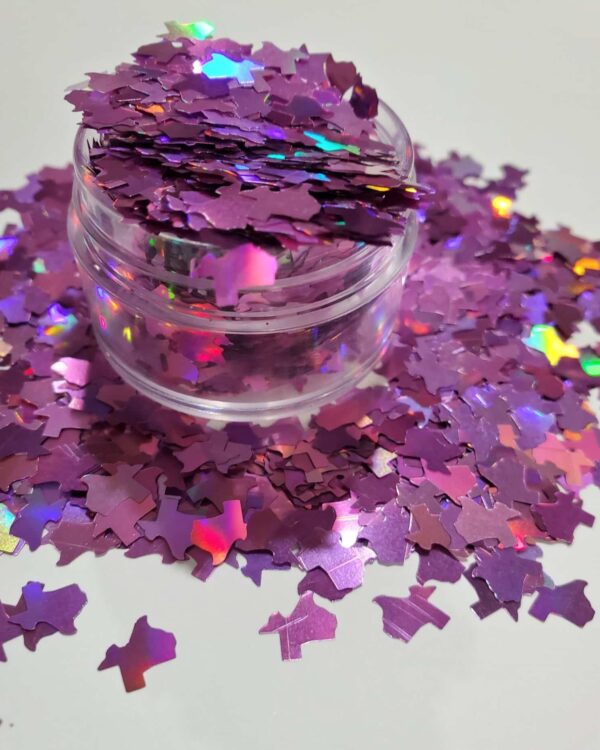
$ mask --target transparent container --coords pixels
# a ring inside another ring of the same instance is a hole
[[[113,208],[107,196],[93,183],[89,168],[89,148],[93,147],[94,131],[80,129],[75,144],[75,176],[68,231],[83,282],[98,343],[116,372],[137,390],[157,402],[193,416],[230,421],[255,421],[293,415],[335,400],[364,377],[383,355],[395,324],[403,281],[416,236],[415,211],[407,210],[406,230],[390,247],[347,242],[324,246],[313,245],[298,251],[280,250],[275,284],[241,290],[236,305],[217,306],[213,281],[193,278],[193,262],[208,252],[217,258],[228,250],[164,233],[152,234],[147,228],[123,216]],[[380,103],[379,138],[395,146],[403,176],[414,178],[412,143],[401,121],[386,105]]]

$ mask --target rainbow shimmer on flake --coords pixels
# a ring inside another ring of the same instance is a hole
[[[512,215],[513,200],[509,197],[504,195],[497,195],[491,200],[491,204],[494,215],[499,218],[505,219],[509,219]]]
[[[15,519],[15,515],[4,505],[0,504],[0,552],[8,554],[14,553],[20,541],[19,538],[10,534],[10,529]]]
[[[579,358],[579,351],[577,347],[571,344],[564,342],[556,331],[553,326],[545,324],[537,324],[532,327],[529,336],[524,339],[524,343],[528,346],[541,352],[546,356],[551,365],[556,365],[562,357],[577,359]]]
[[[213,559],[213,565],[219,565],[224,561],[234,541],[246,539],[247,529],[243,518],[240,500],[236,499],[223,502],[223,514],[214,517],[201,519],[194,521],[191,538],[193,544],[211,554]]]
[[[18,238],[13,236],[8,236],[0,237],[0,260],[10,257],[12,253],[18,242]]]
[[[45,265],[45,262],[43,258],[36,258],[32,264],[32,270],[37,274],[43,274],[48,272]]]
[[[144,673],[155,666],[176,658],[176,639],[172,633],[150,626],[146,615],[138,619],[134,626],[129,642],[121,647],[114,644],[110,646],[106,652],[106,656],[98,668],[99,671],[114,667],[119,667],[126,692],[131,692],[145,687]]]
[[[582,370],[590,377],[600,377],[600,358],[595,356],[583,355],[580,362]]]
[[[304,131],[304,135],[314,141],[317,148],[325,152],[333,152],[343,150],[356,155],[360,155],[360,148],[355,145],[348,145],[330,140],[321,134],[309,131]],[[303,152],[296,152],[295,155],[302,153]]]
[[[210,59],[204,63],[197,61],[194,65],[194,73],[202,73],[210,79],[235,79],[242,85],[251,85],[254,81],[252,74],[252,70],[262,70],[264,66],[251,60],[243,60],[240,62],[235,61],[220,53],[213,53]]]
[[[589,270],[597,271],[600,270],[600,260],[599,258],[583,256],[576,261],[573,267],[573,272],[579,276],[583,276]]]
[[[177,38],[189,38],[203,40],[210,38],[216,29],[209,21],[201,20],[196,22],[183,23],[176,21],[169,21],[165,23],[170,36]]]
[[[78,323],[77,317],[71,312],[62,307],[60,303],[55,303],[49,307],[45,316],[41,319],[38,328],[38,335],[41,340],[50,343],[56,343],[60,341],[72,331]]]

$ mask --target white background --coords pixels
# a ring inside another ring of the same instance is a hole
[[[8,664],[0,664],[0,743],[1,750],[78,750],[194,747],[203,750],[393,749],[414,746],[452,750],[524,748],[595,750],[600,747],[600,616],[582,631],[556,617],[543,625],[524,613],[516,626],[503,611],[480,623],[469,607],[476,597],[467,583],[441,584],[432,600],[453,617],[443,633],[428,625],[408,646],[381,633],[380,609],[369,601],[377,594],[405,595],[415,576],[415,559],[402,568],[368,567],[365,586],[342,602],[327,606],[339,616],[336,641],[306,645],[302,662],[281,663],[277,637],[256,635],[272,611],[290,612],[296,601],[297,573],[265,573],[261,590],[229,567],[218,571],[206,585],[194,580],[184,565],[162,566],[157,559],[128,560],[115,552],[100,560],[87,555],[65,568],[55,568],[56,552],[49,548],[0,560],[0,599],[13,604],[26,580],[42,580],[51,588],[78,581],[90,600],[79,620],[77,636],[45,639],[36,653],[28,653],[17,640],[7,644]],[[404,120],[414,138],[437,157],[454,148],[480,159],[493,176],[506,161],[533,170],[518,208],[536,213],[549,227],[567,223],[583,236],[600,237],[598,202],[600,2],[519,0],[340,1],[308,0],[269,2],[118,0],[0,0],[0,78],[2,89],[0,125],[0,187],[17,187],[25,173],[69,160],[76,119],[62,99],[65,86],[83,79],[83,72],[109,69],[139,44],[151,41],[165,19],[211,19],[219,33],[243,41],[272,40],[286,47],[306,42],[312,51],[331,50],[338,59],[352,59]],[[151,624],[176,633],[178,658],[147,673],[147,689],[125,695],[118,670],[95,672],[108,644],[126,642],[135,619],[147,613]],[[548,572],[559,583],[587,576],[589,598],[600,608],[600,529],[579,528],[573,548],[558,546],[545,552]],[[594,512],[598,496],[592,489],[588,509]]]

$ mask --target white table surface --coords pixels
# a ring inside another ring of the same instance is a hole
[[[476,596],[468,583],[440,584],[433,601],[453,617],[443,633],[426,626],[408,646],[384,635],[373,595],[404,595],[414,579],[416,560],[403,567],[368,566],[364,588],[328,608],[339,616],[336,640],[307,645],[301,662],[281,663],[277,637],[256,634],[273,610],[289,613],[297,600],[298,572],[265,573],[261,589],[230,567],[218,571],[205,585],[190,576],[184,565],[162,566],[156,558],[129,560],[114,552],[98,560],[88,554],[63,569],[55,567],[56,552],[48,547],[0,560],[0,599],[12,604],[27,580],[42,580],[50,589],[77,581],[90,601],[77,622],[78,635],[48,638],[31,654],[16,640],[7,645],[8,662],[0,665],[0,748],[4,750],[146,750],[186,747],[202,750],[394,749],[415,746],[448,750],[527,748],[594,750],[600,747],[600,616],[582,631],[557,617],[543,624],[523,613],[517,625],[502,611],[481,623],[469,608]],[[506,161],[533,170],[518,207],[535,213],[549,226],[566,223],[582,236],[600,237],[599,166],[600,3],[596,0],[560,2],[537,0],[430,0],[426,2],[335,0],[272,1],[190,0],[4,0],[0,3],[2,107],[0,119],[0,186],[16,187],[26,172],[68,160],[76,119],[62,99],[64,86],[82,80],[84,71],[108,69],[161,30],[162,20],[210,18],[221,34],[244,41],[271,39],[285,46],[306,42],[312,51],[332,50],[338,59],[352,59],[405,121],[413,137],[438,157],[453,149],[473,154],[493,174]],[[95,671],[108,645],[127,641],[135,619],[147,613],[151,624],[176,633],[178,658],[147,673],[147,689],[126,695],[118,670]],[[546,569],[558,583],[589,577],[588,597],[600,609],[600,529],[579,528],[574,545],[546,549]],[[588,509],[594,512],[600,493],[591,488]]]

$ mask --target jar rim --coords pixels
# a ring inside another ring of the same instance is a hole
[[[95,185],[89,177],[89,154],[88,149],[89,139],[96,131],[81,125],[77,132],[74,145],[75,182],[85,194],[86,200],[91,200],[96,208],[109,219],[112,225],[133,233],[137,243],[147,248],[151,241],[176,244],[179,248],[209,252],[213,250],[220,250],[220,246],[188,237],[181,237],[171,232],[153,232],[114,208],[105,192]],[[132,265],[136,269],[165,284],[183,285],[190,289],[206,290],[213,287],[209,279],[196,278],[149,263],[142,255],[122,251],[122,245],[131,250],[135,243],[118,243],[95,223],[92,234],[99,233],[104,247],[121,262]],[[376,125],[383,140],[395,148],[398,158],[399,171],[404,179],[414,178],[414,150],[410,136],[403,122],[391,107],[381,100]],[[348,267],[348,257],[344,257],[329,264],[304,273],[278,278],[270,286],[254,286],[243,289],[244,293],[273,292],[325,280]],[[383,248],[391,245],[356,243],[356,250],[352,252],[352,263],[361,263]],[[392,238],[391,247],[396,248],[403,240],[404,232]],[[406,209],[408,216],[413,209]],[[90,230],[88,222],[85,229]]]

